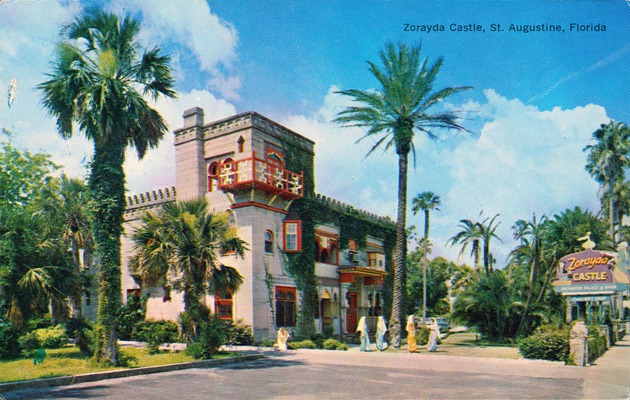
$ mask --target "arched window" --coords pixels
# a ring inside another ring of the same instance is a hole
[[[273,252],[274,241],[274,237],[273,233],[269,230],[268,229],[265,233],[264,240],[264,249],[265,253],[270,254],[274,253]]]
[[[237,141],[238,151],[240,153],[244,152],[244,146],[245,140],[241,135]]]
[[[219,163],[215,161],[208,165],[208,191],[210,192],[214,191],[217,187],[217,181],[219,174]]]

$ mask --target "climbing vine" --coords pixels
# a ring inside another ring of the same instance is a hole
[[[284,259],[285,269],[295,282],[301,298],[297,324],[298,335],[305,337],[313,336],[316,332],[315,327],[315,317],[318,308],[317,283],[315,272],[315,257],[316,253],[315,228],[316,224],[329,224],[339,228],[339,251],[347,249],[350,238],[355,240],[360,251],[367,247],[367,236],[383,239],[386,258],[386,271],[391,271],[393,263],[391,259],[395,242],[395,225],[393,221],[374,218],[352,207],[327,200],[314,194],[314,178],[313,153],[296,143],[284,143],[285,167],[292,171],[303,171],[304,197],[294,202],[290,210],[290,218],[302,220],[302,251],[298,253],[285,253]],[[384,299],[384,315],[388,315],[391,307],[391,295],[392,279],[390,273],[385,280]]]

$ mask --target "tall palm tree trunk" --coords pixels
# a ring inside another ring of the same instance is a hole
[[[406,221],[407,187],[408,152],[402,151],[399,155],[398,194],[397,219],[396,228],[396,241],[393,272],[393,288],[392,311],[390,319],[390,345],[396,348],[400,348],[402,325],[402,309],[403,301],[404,273],[406,258]]]
[[[529,310],[534,293],[535,289],[538,271],[538,262],[536,257],[532,264],[530,278],[530,285],[525,305],[523,311],[516,333],[516,337],[518,337],[528,317]],[[534,256],[537,257],[537,255]]]
[[[615,220],[614,215],[615,217],[614,208],[614,198],[615,194],[614,192],[615,180],[613,177],[610,181],[609,185],[610,199],[610,211],[609,209],[610,217],[610,227],[611,237],[613,245],[614,246],[616,245],[615,236]]]
[[[425,219],[424,238],[427,244],[427,248],[424,254],[423,259],[423,301],[422,320],[423,324],[426,324],[427,312],[427,280],[428,258],[428,248],[429,226],[430,222],[429,209],[424,210],[425,215]]]
[[[121,241],[124,207],[124,174],[122,166],[124,159],[124,146],[121,139],[116,143],[96,143],[89,184],[95,200],[93,215],[93,235],[96,247],[99,269],[99,290],[98,321],[101,331],[98,348],[101,354],[96,354],[97,359],[110,362],[117,366],[118,359],[116,319],[122,303],[121,284]]]

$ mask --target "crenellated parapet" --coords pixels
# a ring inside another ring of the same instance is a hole
[[[285,141],[289,141],[305,149],[311,149],[314,143],[313,141],[255,112],[246,112],[227,118],[216,121],[202,126],[203,122],[203,118],[198,118],[180,129],[174,131],[175,139],[175,145],[181,144],[194,139],[200,139],[207,140],[229,134],[246,129],[255,128],[279,139]],[[199,108],[195,108],[187,111],[192,115],[203,115],[203,110]]]
[[[389,217],[380,216],[374,213],[369,212],[361,209],[358,209],[348,204],[326,196],[320,194],[316,194],[315,197],[316,201],[320,202],[334,209],[348,212],[355,213],[364,218],[377,223],[386,224],[394,224],[395,222]]]
[[[141,214],[147,211],[155,209],[165,203],[171,202],[176,200],[176,191],[175,187],[159,189],[137,194],[127,196],[125,200],[126,204],[124,219],[127,221],[138,219]]]

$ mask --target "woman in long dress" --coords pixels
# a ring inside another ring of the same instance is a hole
[[[357,326],[356,332],[360,332],[361,346],[361,351],[366,352],[364,351],[369,351],[370,347],[370,343],[368,334],[368,330],[366,320],[364,316],[359,319]]]
[[[385,335],[387,331],[386,321],[385,321],[384,317],[380,316],[379,315],[377,322],[377,330],[376,335],[377,333],[376,342],[376,348],[381,351],[385,350],[387,348],[387,344],[385,341]]]
[[[409,315],[407,320],[406,329],[408,336],[407,335],[408,350],[412,353],[416,351],[417,347],[416,337],[415,336],[416,332],[415,327],[414,317],[413,315]]]
[[[438,342],[441,337],[439,327],[435,318],[431,318],[431,323],[430,327],[431,331],[427,345],[427,349],[432,352],[436,351],[438,346]]]
[[[276,348],[281,351],[286,351],[287,349],[287,341],[290,335],[290,333],[283,327],[281,327],[278,331],[277,335],[277,339]]]

